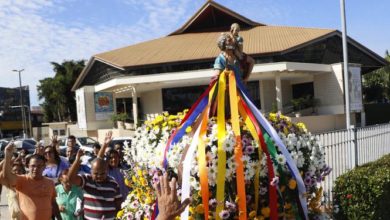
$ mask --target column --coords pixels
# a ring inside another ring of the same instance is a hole
[[[138,114],[137,101],[137,95],[136,90],[133,86],[132,89],[132,105],[134,122],[134,126],[136,129],[138,122],[138,117],[137,119]]]
[[[283,108],[282,91],[282,87],[280,73],[276,73],[275,76],[275,82],[276,96],[277,108],[278,112],[282,112]]]

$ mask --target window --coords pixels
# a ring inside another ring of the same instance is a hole
[[[189,109],[196,101],[207,88],[209,86],[205,85],[203,86],[195,86],[189,87],[171,88],[162,90],[163,102],[163,111],[167,111],[171,114],[175,114],[185,109]],[[251,81],[253,82],[248,82],[247,87],[248,92],[250,97],[253,101],[256,107],[260,109],[261,105],[260,104],[260,98],[259,81]]]
[[[292,85],[293,100],[294,99],[296,99],[309,96],[312,97],[314,97],[314,89],[313,82],[309,82],[307,83],[296,84]]]
[[[123,113],[127,113],[128,117],[131,120],[129,121],[133,121],[133,111],[132,98],[116,98],[116,110],[117,114]],[[138,112],[138,118],[141,118],[143,114],[141,109],[140,98],[137,98],[138,106],[137,104]]]
[[[175,114],[184,110],[185,109],[189,109],[206,89],[209,86],[191,86],[193,87],[188,87],[172,88],[164,89],[162,90],[163,102],[163,111],[167,111],[171,114]]]

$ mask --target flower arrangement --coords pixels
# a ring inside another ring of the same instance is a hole
[[[183,155],[192,141],[194,132],[191,127],[186,128],[186,134],[167,151],[166,158],[169,167],[162,167],[166,145],[173,129],[179,126],[187,110],[176,115],[163,114],[158,116],[153,121],[148,121],[141,127],[137,129],[132,141],[133,145],[125,149],[125,158],[135,168],[129,171],[127,182],[134,189],[127,197],[126,201],[122,204],[123,210],[121,214],[121,219],[141,219],[150,218],[153,212],[155,199],[151,185],[157,180],[160,172],[168,171],[180,178],[182,174]],[[295,219],[299,212],[297,185],[297,181],[290,172],[285,157],[275,145],[269,152],[272,160],[267,161],[267,156],[253,136],[241,117],[240,122],[242,153],[241,159],[243,166],[246,197],[246,211],[248,219],[269,219],[271,211],[270,202],[270,184],[277,189],[277,208],[278,216],[287,219]],[[303,123],[293,124],[288,117],[278,114],[271,113],[267,119],[272,125],[287,148],[304,181],[306,188],[306,199],[308,203],[310,218],[325,218],[326,214],[321,207],[322,190],[318,185],[331,170],[325,163],[324,151],[318,140],[308,132]],[[223,141],[223,149],[226,154],[226,163],[224,200],[222,205],[216,198],[218,165],[218,129],[216,118],[209,118],[207,125],[207,132],[202,138],[205,144],[205,152],[207,168],[207,175],[209,194],[208,208],[209,219],[236,219],[240,214],[238,202],[242,199],[237,196],[236,169],[238,164],[234,157],[234,152],[237,139],[234,136],[231,121],[226,121],[226,135]],[[202,199],[200,188],[200,170],[198,162],[198,153],[195,149],[189,180],[192,202],[189,209],[189,219],[203,219],[206,208]],[[269,171],[274,173],[274,179],[269,179]],[[272,163],[274,168],[270,171],[268,162]],[[217,206],[222,207],[222,209],[217,210]]]

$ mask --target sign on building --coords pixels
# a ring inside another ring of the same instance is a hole
[[[112,114],[113,114],[114,110],[113,96],[112,93],[103,92],[99,92],[94,94],[94,98],[95,112],[96,120],[105,120],[109,119]]]
[[[350,111],[352,111],[361,112],[363,108],[362,99],[362,93],[361,74],[361,70],[360,66],[350,66],[349,69],[349,89]]]

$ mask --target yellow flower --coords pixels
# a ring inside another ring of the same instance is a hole
[[[262,215],[258,216],[253,220],[265,220],[264,216],[260,216]]]
[[[169,116],[169,113],[167,112],[165,112],[164,111],[163,116],[167,116],[165,117]]]
[[[270,216],[270,208],[269,207],[265,207],[261,209],[261,212],[264,217],[267,218]]]
[[[153,201],[148,195],[145,201],[146,204],[151,204]]]
[[[190,110],[188,109],[186,109],[182,112],[185,114]]]
[[[297,184],[295,180],[294,179],[290,179],[288,185],[289,188],[293,190],[295,189]]]
[[[271,113],[270,112],[269,117],[271,120],[272,118],[276,119],[276,113]]]
[[[190,133],[192,130],[193,129],[189,126],[188,126],[185,131],[187,132],[185,133]]]
[[[129,179],[126,178],[125,181],[124,181],[126,186],[131,187],[131,181],[130,183]]]
[[[168,118],[169,121],[176,120],[177,118],[177,116],[175,115],[170,115]]]
[[[188,220],[193,220],[195,219],[191,216],[188,216]]]
[[[122,210],[118,211],[116,216],[117,218],[121,218],[123,216],[124,212],[123,208]]]
[[[193,207],[191,205],[189,208],[189,212],[193,214],[195,211]]]
[[[154,124],[158,124],[161,123],[164,119],[165,118],[161,115],[158,115],[153,122]]]
[[[291,209],[292,206],[291,203],[286,203],[284,206],[285,209]]]
[[[283,131],[285,135],[288,135],[289,133],[289,131],[286,126],[285,128],[284,126]]]
[[[305,132],[307,132],[307,130],[305,124],[301,122],[300,122],[296,124],[299,129]]]
[[[197,209],[195,209],[197,213],[202,214],[204,213],[204,209],[203,204],[199,204],[196,208]]]
[[[255,215],[257,214],[256,211],[251,211],[249,214],[249,218],[251,218],[251,219],[257,216]]]

